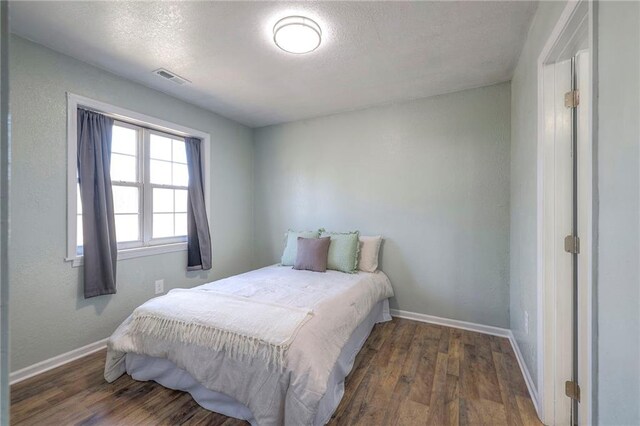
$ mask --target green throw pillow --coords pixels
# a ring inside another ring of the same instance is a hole
[[[331,243],[329,247],[327,265],[327,269],[331,269],[348,273],[356,273],[358,260],[359,246],[359,231],[343,233],[325,233],[322,235],[331,237]]]
[[[295,262],[297,254],[297,237],[308,238],[318,238],[320,233],[319,231],[297,231],[289,230],[286,235],[286,244],[281,260],[281,265],[286,266],[293,266]]]

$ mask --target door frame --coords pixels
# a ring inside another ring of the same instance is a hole
[[[8,34],[9,36],[8,2],[1,2],[0,7],[0,426],[9,425],[10,404],[9,395],[9,319],[8,313],[9,305],[8,243],[9,233],[9,204],[10,150],[10,130],[8,64],[9,56]]]
[[[568,2],[539,56],[537,63],[538,87],[537,168],[537,353],[538,415],[545,424],[555,425],[555,395],[564,395],[564,389],[557,389],[554,379],[556,346],[555,332],[571,327],[571,322],[563,321],[563,312],[559,312],[555,303],[556,297],[555,281],[549,277],[555,277],[555,266],[553,260],[554,246],[564,235],[549,234],[549,226],[553,229],[554,216],[548,214],[549,206],[556,194],[553,185],[545,185],[552,177],[548,174],[556,169],[545,163],[545,158],[549,158],[549,136],[545,131],[545,108],[544,97],[549,88],[545,81],[545,65],[555,62],[558,52],[574,48],[576,38],[586,38],[589,57],[587,84],[589,92],[585,100],[588,123],[584,131],[586,136],[578,147],[578,225],[578,235],[580,239],[580,253],[578,257],[578,326],[575,331],[578,335],[578,381],[582,392],[578,410],[579,424],[589,424],[593,422],[592,398],[594,362],[593,353],[593,249],[594,235],[593,220],[594,204],[593,153],[595,130],[596,59],[594,22],[595,10],[594,2],[587,0],[579,0]]]

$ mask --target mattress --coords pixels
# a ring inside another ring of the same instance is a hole
[[[154,381],[168,388],[189,392],[196,402],[204,408],[231,417],[247,421],[252,425],[258,425],[257,421],[246,405],[223,393],[210,390],[203,386],[186,371],[177,367],[174,363],[167,359],[129,353],[125,358],[126,371],[134,380],[143,381]],[[376,323],[390,321],[389,302],[386,298],[376,305],[362,323],[358,326],[341,352],[329,378],[326,392],[320,401],[317,413],[313,421],[313,425],[323,425],[328,423],[343,397],[345,389],[345,379],[352,369],[356,357],[366,341]]]
[[[348,354],[366,338],[372,326],[371,319],[380,320],[375,311],[385,307],[384,301],[394,295],[388,278],[383,272],[350,274],[334,271],[323,273],[293,270],[289,267],[271,266],[196,287],[200,290],[222,292],[260,302],[271,303],[313,310],[313,316],[300,329],[287,351],[283,369],[276,371],[268,368],[262,359],[236,359],[222,351],[215,351],[192,344],[171,342],[133,331],[130,317],[121,324],[109,340],[104,377],[109,381],[115,380],[135,364],[135,358],[131,354],[171,361],[173,369],[186,371],[190,377],[182,376],[182,380],[192,379],[207,390],[223,394],[231,399],[223,402],[238,409],[237,402],[249,409],[231,416],[250,419],[259,425],[305,425],[322,424],[328,412],[332,412],[337,404],[329,404],[324,397],[328,394],[341,395],[335,392],[350,368]],[[362,324],[370,324],[364,327],[360,340],[356,332]],[[345,374],[338,374],[341,362]],[[177,383],[166,382],[168,387]],[[214,411],[222,411],[218,405]]]

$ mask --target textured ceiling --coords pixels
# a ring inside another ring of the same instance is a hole
[[[302,119],[375,105],[439,94],[506,81],[510,79],[536,7],[536,2],[166,2],[18,2],[10,4],[10,20],[12,32],[61,52],[205,108],[252,127]],[[271,29],[279,18],[292,14],[301,14],[316,20],[323,29],[323,43],[317,50],[307,55],[292,55],[279,50],[273,43]],[[165,68],[191,81],[190,85],[178,86],[150,73],[157,68]]]

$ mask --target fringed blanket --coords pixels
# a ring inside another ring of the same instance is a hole
[[[210,291],[183,289],[174,289],[166,295],[152,299],[139,307],[133,312],[130,332],[149,335],[166,341],[193,344],[217,351],[224,351],[232,358],[240,359],[261,357],[271,366],[281,370],[287,350],[301,327],[313,314],[311,310],[254,300],[239,296]]]

